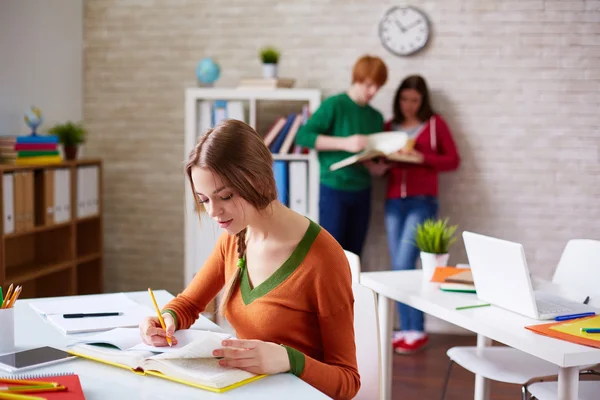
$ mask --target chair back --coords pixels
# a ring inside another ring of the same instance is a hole
[[[360,283],[360,274],[361,270],[360,257],[356,254],[347,250],[344,250],[350,266],[352,277],[352,282]]]
[[[590,297],[590,305],[600,306],[600,286],[597,285],[600,280],[600,241],[588,239],[571,239],[566,245],[553,276],[552,283],[575,290]]]
[[[376,400],[380,398],[381,360],[379,327],[376,297],[375,293],[370,289],[356,282],[353,282],[354,304],[354,324],[356,351],[358,369],[361,379],[361,387],[355,398],[357,400]]]

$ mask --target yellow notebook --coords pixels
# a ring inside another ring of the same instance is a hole
[[[15,165],[29,165],[48,164],[61,163],[62,159],[60,155],[56,155],[54,156],[43,156],[33,157],[19,158],[15,159]]]
[[[552,326],[550,329],[566,334],[600,342],[600,334],[590,334],[581,332],[581,328],[600,328],[600,316],[596,316],[590,318],[573,320],[556,325]]]
[[[114,347],[85,344],[78,344],[66,350],[73,355],[114,366],[129,370],[134,373],[141,375],[158,377],[201,389],[219,393],[225,392],[265,377],[267,375],[257,375],[240,369],[223,367],[218,364],[218,359],[212,357],[212,350],[200,342],[194,342],[173,352],[157,354],[147,351],[123,351]]]

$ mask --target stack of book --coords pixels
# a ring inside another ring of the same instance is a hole
[[[1,162],[6,164],[25,165],[50,164],[63,162],[58,149],[58,137],[53,135],[29,135],[27,136],[4,136],[0,137],[0,156]]]

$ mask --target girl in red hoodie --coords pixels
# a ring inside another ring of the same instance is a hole
[[[404,79],[397,90],[393,105],[394,117],[384,125],[386,130],[391,131],[399,130],[407,133],[414,142],[414,148],[408,151],[421,160],[418,164],[397,162],[390,164],[388,171],[388,179],[385,210],[385,222],[393,270],[402,270],[415,269],[419,251],[414,244],[414,234],[416,226],[429,218],[436,218],[438,209],[438,173],[458,168],[460,159],[449,128],[442,117],[434,113],[430,104],[427,84],[421,76],[413,75]],[[422,312],[398,302],[401,325],[401,331],[396,333],[393,343],[394,350],[399,353],[411,353],[419,350],[427,344],[428,338],[424,331],[424,317]]]

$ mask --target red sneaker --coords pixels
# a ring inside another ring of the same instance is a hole
[[[394,341],[393,344],[394,351],[399,354],[410,354],[415,353],[425,348],[428,342],[428,336],[426,335],[414,341],[407,342],[405,338]]]

